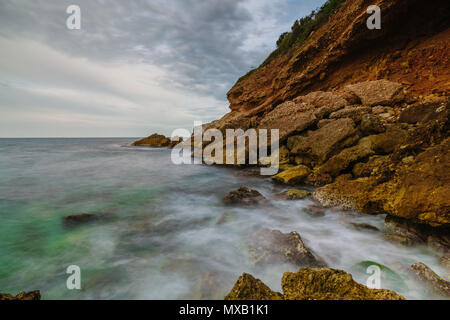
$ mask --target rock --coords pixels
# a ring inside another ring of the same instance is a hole
[[[343,171],[350,167],[354,163],[370,156],[374,155],[375,152],[372,149],[372,143],[371,139],[366,137],[366,138],[361,139],[357,145],[353,147],[345,149],[338,154],[330,158],[323,166],[319,168],[318,172],[325,174],[329,174],[333,177],[337,176]]]
[[[412,105],[402,111],[398,121],[413,124],[420,123],[418,122],[424,123],[433,120],[439,120],[448,117],[448,107],[449,103],[448,98],[441,98],[440,100],[425,103],[421,102]]]
[[[328,184],[333,182],[333,177],[330,175],[326,173],[321,173],[317,171],[315,171],[308,175],[308,176],[305,181],[306,184],[309,185],[316,187],[320,187]]]
[[[35,290],[37,291],[26,292],[22,292],[14,296],[10,294],[0,293],[0,300],[41,300],[41,295],[39,290]]]
[[[408,136],[407,131],[398,126],[388,126],[385,132],[377,135],[373,135],[366,137],[370,141],[372,145],[372,149],[378,154],[388,154],[393,152],[401,146],[405,144],[407,141]]]
[[[308,176],[311,171],[309,168],[303,165],[299,165],[299,166],[294,167],[280,173],[272,177],[272,179],[276,182],[291,185],[297,184],[303,182],[307,176]]]
[[[289,190],[284,192],[280,194],[280,196],[282,199],[289,200],[301,200],[307,197],[312,194],[310,192],[306,190],[295,189],[291,189]]]
[[[447,254],[443,256],[440,259],[440,264],[449,270],[450,270],[450,254]]]
[[[414,264],[410,267],[411,271],[416,277],[419,280],[426,286],[427,286],[429,290],[434,292],[445,297],[450,297],[450,281],[447,280],[438,276],[436,273],[423,263],[419,262]]]
[[[319,129],[334,121],[334,119],[324,119],[320,120],[317,124],[317,128]]]
[[[338,111],[331,113],[330,118],[331,119],[351,118],[356,124],[359,124],[362,120],[363,116],[371,112],[371,108],[369,107],[357,106],[350,106]]]
[[[258,301],[267,300],[282,300],[282,294],[273,291],[260,280],[255,278],[249,274],[245,273],[241,276],[240,276],[234,286],[230,292],[225,298],[225,300],[260,300]]]
[[[386,129],[381,120],[379,116],[368,114],[366,114],[362,116],[360,127],[361,132],[365,135],[370,135],[382,133],[386,131]]]
[[[373,115],[388,114],[392,116],[395,115],[395,112],[393,108],[392,107],[382,106],[376,106],[372,108],[372,113]]]
[[[380,230],[378,228],[369,224],[363,223],[350,223],[353,227],[359,230],[366,230],[370,231],[377,232]]]
[[[194,298],[197,300],[203,300],[212,299],[217,300],[223,298],[223,293],[222,289],[223,287],[222,282],[220,278],[220,274],[217,272],[206,272],[198,279],[197,284],[195,289]]]
[[[380,156],[377,155],[370,157],[368,161],[364,163],[365,162],[360,162],[355,164],[352,171],[354,177],[368,177],[372,175],[376,175],[378,172],[378,168],[380,168],[383,164],[384,163],[388,161],[388,156]]]
[[[386,238],[395,242],[398,242],[405,245],[410,245],[425,244],[427,237],[426,232],[423,227],[424,226],[417,225],[407,220],[396,217],[393,217],[388,215],[385,219],[385,225],[388,230],[395,235],[386,235]]]
[[[300,96],[292,100],[296,103],[306,103],[312,105],[317,109],[325,108],[329,108],[330,111],[326,114],[320,117],[321,118],[327,115],[331,112],[339,110],[348,105],[348,102],[342,97],[333,93],[329,92],[318,91],[314,92],[308,94],[304,96]]]
[[[225,204],[229,204],[252,205],[261,203],[266,201],[266,198],[259,192],[255,190],[250,189],[246,187],[242,187],[237,190],[229,192],[224,198],[223,200]]]
[[[91,223],[97,221],[103,217],[103,216],[98,214],[94,214],[84,213],[85,214],[70,215],[66,217],[63,219],[63,223],[65,227],[77,227],[82,225]]]
[[[309,205],[305,210],[308,214],[314,217],[320,217],[325,216],[325,210],[322,208],[318,206],[313,205]]]
[[[283,275],[282,280],[283,297],[287,300],[404,300],[403,297],[390,290],[378,289],[371,289],[354,281],[351,275],[341,270],[327,269],[329,268],[318,269],[302,268],[296,273],[287,272]]]
[[[359,97],[363,105],[371,106],[384,105],[390,106],[396,103],[403,101],[405,97],[402,86],[401,84],[392,82],[387,80],[379,80],[375,81],[368,81],[346,86],[345,89]]]
[[[281,142],[287,139],[288,136],[296,132],[300,133],[317,122],[317,118],[314,114],[314,106],[304,103],[295,103],[292,101],[288,101],[278,106],[262,118],[257,129],[279,129],[279,138]]]
[[[299,266],[321,267],[325,264],[317,259],[314,255],[304,244],[300,235],[296,232],[292,232],[288,234],[284,234],[277,230],[263,229],[253,235],[248,245],[249,252],[252,259],[256,265],[279,263],[290,263]]]
[[[333,153],[354,142],[348,139],[355,135],[356,132],[354,122],[350,119],[339,119],[326,125],[318,130],[310,132],[307,136],[295,136],[288,139],[288,147],[292,154],[302,155],[311,159],[316,163],[320,164],[327,160]]]
[[[156,134],[156,133],[148,137],[137,141],[133,143],[133,146],[137,146],[154,147],[158,148],[167,147],[172,143],[170,139],[162,135]]]

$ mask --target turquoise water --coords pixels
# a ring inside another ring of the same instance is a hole
[[[404,248],[385,241],[380,233],[355,230],[349,222],[369,223],[383,230],[383,216],[376,217],[329,211],[324,218],[312,218],[303,210],[313,202],[306,200],[291,202],[274,200],[274,194],[284,190],[266,178],[248,176],[237,170],[215,167],[192,165],[175,166],[170,162],[170,150],[126,147],[135,139],[0,139],[0,292],[16,293],[20,291],[40,289],[44,299],[221,299],[229,291],[240,274],[247,271],[260,278],[274,290],[280,290],[280,279],[284,271],[297,271],[297,266],[277,265],[256,269],[249,258],[244,245],[248,236],[262,228],[278,229],[284,232],[298,231],[309,246],[332,267],[350,271],[353,265],[366,259],[401,269],[420,260],[439,272],[443,272],[438,263],[439,255],[426,247]],[[243,185],[255,188],[272,200],[269,206],[251,208],[223,207],[221,200],[226,193]],[[104,214],[106,219],[76,228],[66,228],[61,221],[66,215],[92,213]],[[66,286],[66,267],[77,264],[81,269],[81,290],[68,290]],[[421,288],[413,286],[402,292],[407,298],[428,298]],[[355,278],[364,283],[364,276],[354,274]]]

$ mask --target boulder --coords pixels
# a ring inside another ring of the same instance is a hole
[[[35,290],[37,291],[26,292],[22,292],[14,296],[10,294],[0,293],[0,300],[41,300],[41,295],[39,290]]]
[[[260,280],[255,278],[251,275],[243,272],[243,275],[239,277],[234,286],[228,295],[226,295],[225,300],[260,300],[258,301],[267,300],[282,300],[282,294],[273,291]]]
[[[310,174],[311,170],[307,167],[303,165],[299,165],[288,169],[272,177],[272,179],[276,182],[291,185],[297,184],[303,182],[308,175]]]
[[[412,265],[410,269],[413,275],[431,291],[441,296],[449,298],[450,296],[450,281],[447,280],[438,276],[436,273],[423,263],[419,262]]]
[[[312,194],[310,192],[306,190],[296,189],[291,189],[289,190],[284,192],[279,195],[280,198],[287,200],[299,200],[303,199],[307,197]]]
[[[296,103],[291,100],[281,104],[274,109],[262,118],[257,129],[279,129],[279,138],[281,142],[287,139],[287,137],[296,132],[300,133],[316,123],[317,119],[314,113],[314,106],[304,103]]]
[[[328,116],[331,113],[341,109],[348,105],[347,101],[343,98],[335,94],[328,92],[319,91],[317,92],[312,92],[305,96],[300,96],[293,100],[296,103],[305,103],[313,106],[317,109],[313,112],[317,119],[321,119]]]
[[[283,296],[285,300],[405,300],[403,297],[390,290],[380,289],[371,289],[354,281],[351,275],[341,270],[337,270],[325,268],[319,269],[302,268],[296,273],[286,272],[282,278],[282,282]]]
[[[420,123],[418,122],[424,123],[433,120],[439,120],[448,117],[449,109],[449,104],[448,98],[442,98],[438,100],[430,102],[420,102],[412,105],[402,111],[398,121],[413,124]]]
[[[363,135],[370,135],[382,133],[386,131],[386,129],[381,120],[377,115],[367,114],[366,114],[362,116],[361,124],[360,125],[360,129]]]
[[[354,165],[352,172],[354,177],[368,177],[372,175],[376,175],[378,172],[378,170],[383,164],[384,163],[388,161],[388,156],[382,156],[376,155],[371,157],[370,157],[367,162],[359,162]]]
[[[237,204],[244,205],[252,205],[261,203],[266,201],[266,198],[259,192],[246,187],[242,187],[237,190],[229,192],[224,198],[223,200],[225,204],[233,205]]]
[[[353,144],[356,140],[354,138],[356,134],[355,126],[353,120],[346,118],[344,119],[338,119],[328,124],[317,130],[311,132],[306,136],[294,136],[288,139],[288,147],[292,154],[303,155],[312,159],[315,163],[320,164],[327,160],[331,155],[346,146]]]
[[[167,147],[172,143],[170,139],[162,135],[156,134],[156,133],[148,137],[137,141],[132,144],[134,146],[154,147],[158,148]]]
[[[386,80],[377,80],[375,81],[368,81],[346,86],[345,89],[351,93],[359,97],[363,105],[371,106],[384,105],[389,106],[402,101],[406,98],[403,92],[402,84],[397,83]]]
[[[298,266],[323,267],[324,263],[317,258],[315,256],[304,244],[300,235],[296,232],[292,232],[288,234],[284,234],[277,230],[263,229],[251,236],[248,246],[250,256],[256,265],[260,265],[278,263],[289,263]]]
[[[358,106],[350,106],[330,114],[330,119],[334,119],[349,118],[353,120],[356,124],[359,124],[362,120],[363,116],[371,112],[371,108],[370,107]]]

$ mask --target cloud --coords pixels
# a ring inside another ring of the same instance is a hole
[[[152,131],[160,131],[169,135],[171,128],[179,126],[190,127],[194,119],[213,120],[227,112],[226,93],[238,78],[261,63],[274,47],[275,41],[280,33],[289,29],[293,19],[307,13],[324,1],[260,0],[132,0],[128,1],[114,0],[102,1],[74,0],[1,0],[0,8],[0,91],[3,98],[0,102],[0,136],[11,136],[13,127],[15,134],[42,136],[44,132],[52,137],[79,130],[78,135],[92,136],[143,135]],[[74,3],[81,7],[82,21],[81,30],[67,30],[65,23],[67,6]],[[89,128],[97,122],[99,126]]]

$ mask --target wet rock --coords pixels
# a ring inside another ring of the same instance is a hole
[[[341,110],[334,112],[330,115],[330,119],[334,119],[349,118],[353,120],[356,124],[359,124],[362,120],[363,116],[372,111],[370,107],[356,106],[350,106],[352,107],[347,107]]]
[[[310,216],[317,217],[321,217],[325,216],[325,210],[322,208],[318,206],[313,205],[309,205],[305,210]]]
[[[259,192],[246,187],[242,187],[237,190],[229,192],[224,198],[223,200],[225,204],[234,205],[238,204],[243,205],[252,205],[261,203],[266,201],[266,198]]]
[[[394,234],[387,235],[384,237],[394,242],[398,242],[404,245],[410,245],[425,244],[427,237],[423,226],[417,225],[407,220],[396,217],[390,216],[388,215],[385,219],[385,225],[388,230]]]
[[[443,256],[440,259],[440,264],[449,270],[450,270],[450,254],[447,254]]]
[[[212,271],[204,273],[197,281],[196,291],[194,294],[194,298],[197,300],[217,300],[222,298],[224,293],[222,290],[223,286],[222,281],[220,278],[220,274]]]
[[[280,141],[284,141],[288,136],[296,132],[301,132],[313,125],[318,121],[314,113],[314,106],[304,103],[295,103],[291,100],[280,105],[263,117],[259,124],[258,129],[279,129],[279,137]]]
[[[302,268],[296,273],[287,272],[283,275],[282,280],[283,297],[287,300],[404,300],[404,298],[392,291],[381,289],[371,289],[354,281],[351,275],[341,270],[327,269],[329,268],[318,269]]]
[[[434,292],[445,297],[450,297],[450,281],[447,280],[438,276],[436,273],[423,263],[419,262],[414,264],[410,267],[412,274],[414,274],[418,280],[424,284],[429,290]]]
[[[155,133],[155,134],[152,135],[148,137],[137,141],[133,143],[133,146],[156,147],[157,148],[167,147],[171,144],[171,140],[165,136],[161,135]]]
[[[325,264],[317,258],[315,256],[304,244],[300,235],[296,232],[292,232],[288,234],[284,234],[277,230],[263,229],[253,235],[248,245],[249,252],[252,259],[256,265],[265,264],[288,263],[299,266],[321,267]]]
[[[306,136],[295,136],[288,139],[288,147],[292,154],[303,155],[312,159],[315,163],[320,164],[327,160],[333,153],[354,142],[347,140],[356,134],[354,123],[351,119],[345,118],[347,119],[339,119],[326,125],[319,129],[311,132]]]
[[[378,80],[374,81],[368,81],[346,86],[345,89],[359,97],[363,105],[372,106],[383,105],[390,106],[396,103],[403,101],[405,97],[402,86],[401,84],[392,82],[387,80]]]
[[[364,136],[365,135],[372,135],[382,133],[386,131],[386,129],[381,120],[379,116],[368,114],[364,114],[366,115],[363,115],[361,120],[360,129]]]
[[[311,170],[307,167],[303,165],[299,165],[284,171],[272,177],[272,179],[276,182],[291,185],[297,184],[303,182],[308,175],[310,174]]]
[[[369,224],[363,223],[351,223],[351,225],[355,228],[359,230],[366,230],[376,232],[380,231],[379,230],[378,228]]]
[[[300,189],[291,189],[289,190],[284,192],[279,195],[279,196],[281,199],[290,200],[301,200],[311,195],[311,194],[309,191]]]
[[[69,228],[76,227],[94,222],[104,218],[104,215],[96,214],[85,213],[83,214],[69,215],[63,219],[63,224],[64,226]]]
[[[22,292],[14,296],[10,294],[0,293],[0,300],[41,300],[41,295],[39,290],[35,290],[37,291],[26,292]]]
[[[225,298],[225,300],[282,300],[282,294],[273,291],[260,280],[255,278],[249,274],[245,273],[241,276],[240,276],[234,286],[230,292]]]

